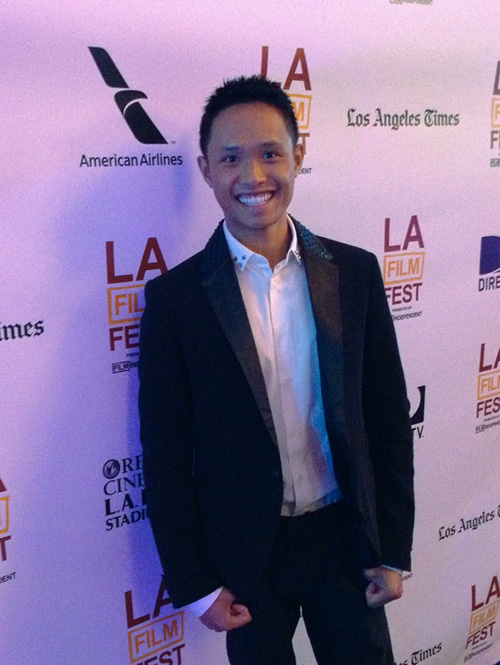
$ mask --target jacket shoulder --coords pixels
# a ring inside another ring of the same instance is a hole
[[[376,279],[380,272],[379,264],[376,255],[369,251],[359,247],[327,238],[318,236],[318,238],[332,258],[333,263],[337,265],[340,271],[346,278],[353,279],[357,282],[368,280]]]
[[[160,293],[166,291],[170,291],[170,289],[177,290],[184,285],[191,284],[194,277],[199,276],[200,268],[200,264],[203,252],[201,251],[186,259],[176,266],[168,270],[164,273],[148,281],[146,285],[148,293]]]
[[[331,254],[335,261],[336,262],[361,262],[369,264],[377,260],[376,256],[371,252],[362,248],[335,240],[320,236],[317,236]]]
[[[299,234],[301,246],[308,252],[319,255],[321,258],[331,260],[340,267],[352,265],[357,266],[361,268],[365,263],[367,267],[378,262],[374,254],[359,247],[318,235],[312,232],[300,222],[296,219],[292,218]]]
[[[148,282],[147,289],[150,292],[158,292],[173,287],[181,292],[186,289],[188,290],[201,282],[201,276],[208,271],[212,270],[228,259],[229,254],[222,227],[222,220],[218,225],[204,248],[165,273]]]

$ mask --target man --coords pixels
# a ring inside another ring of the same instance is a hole
[[[413,522],[412,439],[404,381],[394,331],[376,258],[366,251],[315,236],[287,214],[303,154],[292,105],[279,85],[257,76],[229,80],[209,97],[200,126],[200,170],[222,209],[225,217],[203,251],[146,285],[146,307],[141,327],[140,408],[148,509],[168,589],[175,607],[190,605],[208,628],[227,632],[228,657],[232,665],[294,665],[292,637],[301,613],[319,665],[376,665],[393,663],[383,605],[401,596],[401,570],[409,570]]]

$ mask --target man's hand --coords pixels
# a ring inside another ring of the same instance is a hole
[[[372,608],[379,607],[387,603],[400,598],[403,592],[402,577],[400,573],[384,567],[376,567],[378,568],[365,569],[364,572],[365,579],[370,580],[365,592],[367,605]]]
[[[241,604],[235,603],[236,598],[228,589],[223,588],[217,599],[204,614],[200,617],[200,621],[208,628],[217,632],[228,631],[243,626],[251,621],[251,616],[247,607]]]

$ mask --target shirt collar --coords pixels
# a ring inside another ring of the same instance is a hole
[[[233,235],[228,228],[226,221],[224,219],[223,226],[224,233],[230,251],[233,262],[237,268],[243,271],[252,255],[261,256],[246,247],[239,241]],[[285,265],[293,257],[300,265],[302,261],[295,226],[287,214],[287,219],[291,234],[291,240],[289,248],[284,261]]]

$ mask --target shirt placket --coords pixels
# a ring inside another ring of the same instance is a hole
[[[295,447],[293,432],[290,427],[290,423],[296,422],[292,411],[295,407],[289,398],[293,393],[290,362],[293,357],[293,349],[288,348],[290,340],[290,326],[294,324],[288,320],[286,304],[286,294],[282,293],[286,286],[286,280],[287,264],[276,266],[270,282],[269,298],[275,358],[277,395],[277,399],[282,425],[282,441],[279,442],[285,483],[284,490],[284,501],[289,509],[293,514],[297,501],[297,490],[300,481],[297,475],[294,463]]]

